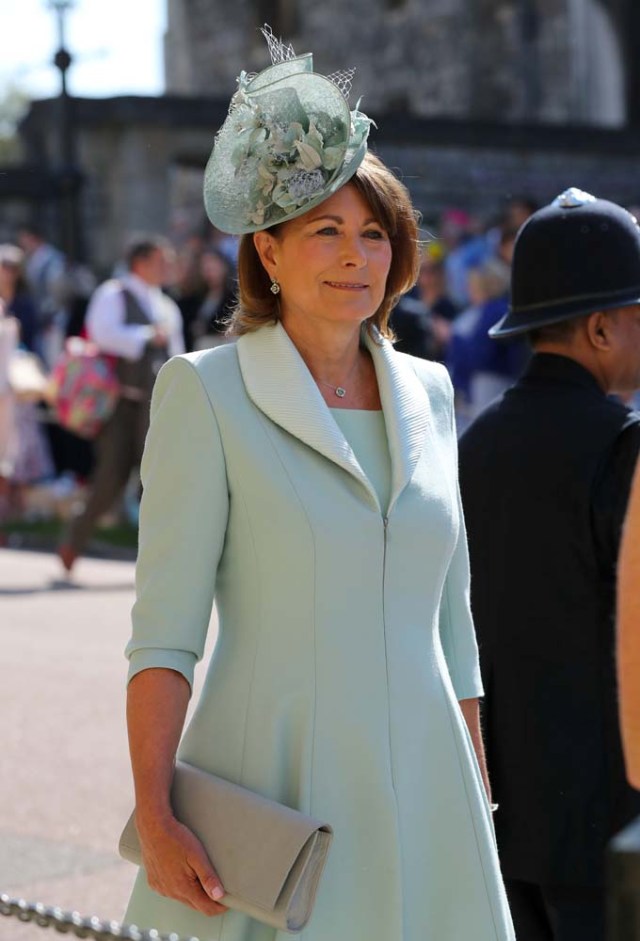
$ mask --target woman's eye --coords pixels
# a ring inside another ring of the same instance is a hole
[[[333,235],[337,233],[336,227],[332,226],[327,226],[319,230],[317,234],[324,235]]]
[[[385,234],[381,231],[376,229],[377,230],[368,230],[364,233],[365,237],[370,238],[376,240],[381,240],[385,238]]]

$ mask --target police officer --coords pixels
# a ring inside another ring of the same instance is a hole
[[[605,847],[610,837],[640,811],[640,795],[626,785],[617,718],[614,648],[615,577],[620,534],[632,475],[640,448],[640,417],[612,395],[624,397],[640,387],[640,228],[633,216],[615,204],[572,189],[532,215],[520,231],[515,246],[509,311],[489,332],[493,338],[528,336],[534,353],[522,378],[472,424],[460,441],[460,475],[471,558],[473,611],[478,634],[485,690],[485,722],[489,768],[498,809],[495,816],[496,833],[518,941],[602,941],[605,935],[603,873]]]

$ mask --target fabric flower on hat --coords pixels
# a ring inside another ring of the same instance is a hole
[[[310,199],[323,188],[325,180],[324,175],[320,169],[309,171],[293,167],[278,173],[279,181],[273,192],[272,201],[285,210],[302,204],[306,199]]]
[[[344,123],[321,113],[315,117],[309,116],[305,122],[293,121],[287,126],[280,120],[273,120],[267,112],[254,103],[245,103],[241,96],[235,102],[233,116],[237,137],[237,144],[231,157],[236,170],[252,180],[255,196],[248,220],[255,225],[261,225],[269,208],[273,204],[286,211],[297,208],[321,192],[331,175],[341,164],[344,157],[345,147],[334,143],[327,147],[320,126],[325,128],[333,141],[346,140],[347,133]]]

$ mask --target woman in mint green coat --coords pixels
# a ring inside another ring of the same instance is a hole
[[[126,916],[128,922],[207,941],[282,941],[275,929],[224,908],[224,889],[199,840],[173,817],[168,794],[176,752],[181,759],[332,824],[334,839],[304,941],[514,941],[498,865],[478,723],[477,697],[481,694],[476,643],[469,609],[467,548],[458,493],[452,389],[444,368],[394,352],[386,322],[396,299],[415,279],[418,259],[416,221],[404,186],[366,149],[369,120],[345,105],[344,90],[312,72],[310,57],[293,58],[280,46],[275,65],[252,80],[243,75],[229,115],[216,141],[205,183],[208,212],[219,229],[242,233],[239,269],[240,302],[233,321],[237,344],[172,359],[158,375],[142,472],[144,488],[130,663],[128,719],[143,862]],[[201,658],[214,598],[219,615],[219,635],[200,700],[184,736],[182,732],[195,664]]]

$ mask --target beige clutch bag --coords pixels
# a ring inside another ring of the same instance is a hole
[[[176,762],[171,798],[175,816],[197,835],[206,850],[226,892],[222,904],[278,929],[298,933],[305,927],[311,915],[319,881],[332,837],[331,827],[246,789],[183,762]],[[122,857],[138,865],[143,863],[133,812],[120,838],[119,850]]]

